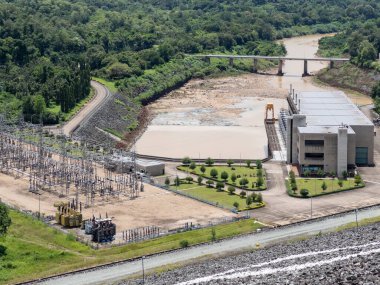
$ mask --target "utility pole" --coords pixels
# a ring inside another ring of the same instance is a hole
[[[142,256],[142,272],[143,276],[142,274],[143,280],[143,284],[145,284],[145,277],[144,262],[145,256]]]

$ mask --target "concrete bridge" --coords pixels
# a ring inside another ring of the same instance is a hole
[[[333,68],[335,62],[347,62],[351,60],[348,58],[318,58],[320,57],[314,58],[300,58],[281,56],[270,56],[248,55],[214,55],[208,54],[210,55],[193,55],[191,56],[203,58],[206,62],[210,63],[211,58],[229,58],[229,63],[232,67],[234,59],[253,59],[253,67],[252,71],[257,74],[258,68],[258,60],[261,59],[271,60],[275,60],[279,62],[278,67],[278,75],[281,76],[283,75],[283,64],[285,60],[302,61],[304,62],[304,71],[302,76],[306,76],[310,75],[308,72],[308,61],[325,61],[329,62],[329,68]]]

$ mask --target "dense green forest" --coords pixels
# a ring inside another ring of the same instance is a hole
[[[118,0],[112,1],[90,0],[0,0],[0,104],[0,109],[16,115],[21,111],[30,119],[33,115],[43,113],[45,123],[55,123],[81,100],[89,95],[91,74],[114,81],[123,94],[136,98],[144,104],[195,76],[202,76],[225,71],[230,68],[226,63],[218,62],[209,66],[199,60],[187,58],[185,54],[213,52],[273,55],[286,53],[284,47],[275,43],[276,39],[311,33],[323,33],[339,31],[365,22],[377,25],[380,12],[378,1],[372,0],[339,0],[335,1],[319,0],[272,0],[169,0],[165,1],[149,0]],[[242,64],[237,64],[234,69],[248,69]],[[376,42],[370,41],[377,49]]]

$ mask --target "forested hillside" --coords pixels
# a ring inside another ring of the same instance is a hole
[[[284,48],[274,43],[275,39],[309,33],[339,31],[353,23],[379,18],[379,5],[377,1],[353,0],[328,1],[324,0],[279,0],[275,1],[257,0],[169,0],[165,1],[147,0],[118,0],[112,1],[90,0],[0,0],[0,95],[1,109],[17,114],[20,109],[30,118],[34,114],[43,113],[45,122],[54,123],[58,121],[62,112],[67,112],[89,94],[90,74],[117,81],[117,85],[126,96],[137,97],[144,104],[162,92],[184,82],[193,76],[203,76],[228,69],[227,65],[220,63],[213,66],[207,66],[198,60],[184,59],[184,54],[202,53],[213,51],[224,53],[263,54],[284,54]]]

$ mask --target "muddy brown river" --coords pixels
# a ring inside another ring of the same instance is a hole
[[[277,118],[280,108],[287,108],[285,97],[291,85],[298,91],[337,90],[333,88],[315,83],[312,77],[302,77],[303,69],[303,61],[285,61],[283,69],[285,76],[275,76],[276,70],[273,70],[274,75],[247,74],[231,77],[224,77],[200,80],[192,80],[179,89],[172,92],[148,106],[149,110],[153,115],[153,119],[145,132],[136,143],[136,151],[141,154],[165,157],[180,158],[187,156],[194,158],[204,158],[211,157],[215,158],[248,159],[261,159],[267,157],[267,138],[264,125],[266,103],[273,103],[275,108],[275,114]],[[318,41],[323,35],[312,35],[287,39],[283,40],[288,52],[287,57],[315,57],[318,47]],[[326,67],[328,63],[312,61],[308,63],[309,73],[313,74],[321,69]],[[369,103],[370,99],[354,93],[348,93],[354,103],[361,104]]]

